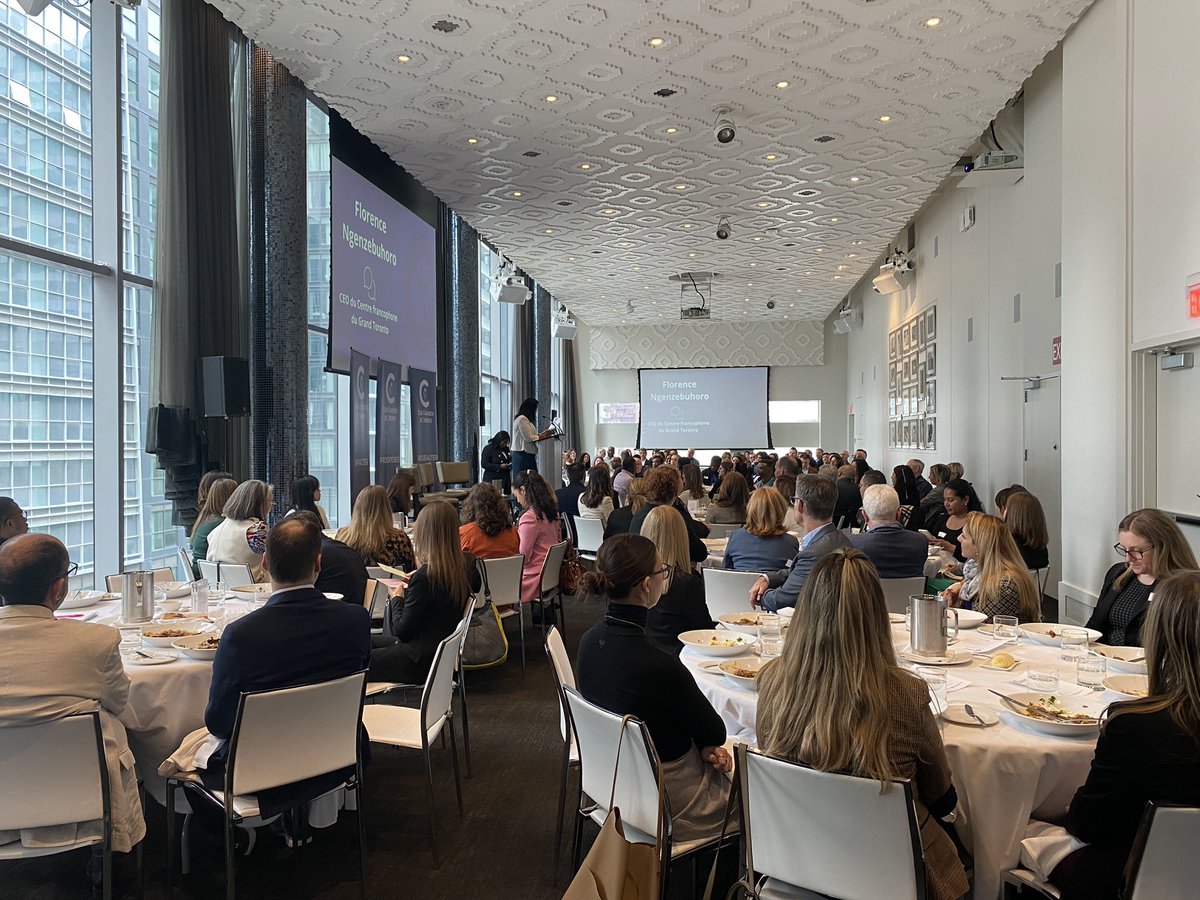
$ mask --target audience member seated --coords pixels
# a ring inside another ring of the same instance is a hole
[[[849,548],[827,555],[815,566],[802,592],[781,657],[765,665],[760,673],[756,728],[759,746],[766,753],[804,763],[820,771],[846,773],[880,781],[883,791],[896,790],[889,782],[908,779],[912,785],[930,898],[934,900],[953,900],[966,894],[969,884],[954,843],[941,821],[955,811],[957,797],[939,728],[931,713],[929,688],[922,679],[898,666],[883,592],[874,568],[863,554]]]
[[[370,627],[368,615],[362,604],[331,602],[314,586],[320,574],[322,535],[309,521],[290,516],[275,526],[267,537],[263,565],[274,591],[263,607],[227,624],[215,656],[204,724],[212,735],[227,741],[232,735],[241,694],[321,682],[344,677],[366,669],[370,660]],[[264,817],[280,813],[336,787],[348,773],[339,773],[262,791],[256,796]],[[213,753],[200,776],[207,787],[222,790],[228,749],[227,742]],[[364,758],[368,751],[364,733],[360,737]]]
[[[645,479],[639,478],[630,481],[626,497],[626,502],[609,515],[604,532],[604,538],[608,539],[616,534],[626,534],[630,532],[633,517],[647,502]]]
[[[789,567],[759,577],[748,593],[753,606],[772,612],[782,608],[795,606],[805,582],[814,565],[827,554],[850,545],[847,536],[833,526],[831,519],[837,498],[837,490],[832,480],[819,475],[806,475],[797,480],[795,509],[804,531],[800,550]]]
[[[210,531],[208,539],[207,560],[249,566],[255,582],[263,581],[262,555],[265,549],[268,532],[267,517],[273,505],[273,492],[270,486],[261,481],[252,479],[242,483],[234,490],[222,511],[223,520]]]
[[[995,509],[996,509],[995,515],[1002,519],[1006,519],[1006,513],[1008,500],[1013,494],[1021,492],[1028,492],[1024,486],[1017,484],[1013,484],[998,491],[994,498]]]
[[[482,481],[489,482],[500,481],[502,492],[506,494],[511,490],[511,469],[510,436],[508,432],[501,430],[494,435],[483,448],[481,458]]]
[[[783,520],[784,528],[790,531],[797,527],[794,506],[793,508],[796,481],[796,477],[789,475],[781,475],[776,478],[773,488],[784,498],[786,509]]]
[[[703,484],[707,487],[711,488],[719,484],[721,473],[721,466],[722,460],[720,456],[715,455],[711,457],[709,466],[705,467],[701,472]]]
[[[838,497],[833,516],[833,522],[837,528],[848,528],[857,524],[859,511],[862,504],[862,498],[857,482],[857,472],[855,466],[847,464],[841,467],[838,471],[835,484],[838,492]]]
[[[943,550],[952,553],[959,562],[966,561],[958,541],[969,512],[982,512],[982,505],[972,485],[964,480],[952,480],[945,485],[943,495],[943,510],[929,522],[928,530],[934,537],[933,543]]]
[[[704,513],[710,504],[710,499],[704,486],[699,465],[688,464],[681,467],[682,491],[679,498],[684,504],[690,513]]]
[[[559,513],[571,517],[580,515],[578,503],[580,497],[586,489],[585,482],[587,471],[582,465],[576,463],[566,467],[564,474],[567,480],[567,485],[555,492]]]
[[[402,514],[406,517],[412,515],[413,505],[413,496],[416,486],[416,480],[410,471],[400,470],[390,480],[386,490],[390,509],[393,514]]]
[[[488,559],[514,556],[520,553],[520,540],[517,530],[512,521],[510,504],[491,482],[482,482],[473,487],[463,502],[461,509],[460,544],[462,551],[480,559]]]
[[[1024,564],[1008,529],[1001,519],[980,512],[968,513],[959,541],[965,560],[963,580],[952,585],[944,593],[954,606],[968,606],[987,615],[989,623],[997,615],[1016,616],[1021,623],[1040,621],[1040,598],[1033,578]]]
[[[723,568],[753,572],[773,572],[783,568],[799,551],[797,538],[788,532],[782,520],[789,506],[780,493],[773,488],[754,490],[750,498],[745,526],[730,533],[723,559]]]
[[[1182,569],[1193,570],[1199,568],[1195,555],[1173,518],[1156,509],[1142,509],[1127,515],[1118,525],[1118,542],[1114,548],[1125,561],[1115,564],[1105,575],[1095,610],[1086,626],[1103,633],[1099,642],[1114,646],[1141,646],[1142,627],[1157,581]]]
[[[700,562],[708,557],[708,549],[702,540],[710,534],[707,525],[692,518],[678,497],[682,484],[678,470],[666,465],[653,468],[644,478],[647,503],[633,515],[630,526],[630,533],[640,533],[642,523],[650,510],[658,506],[668,506],[674,508],[682,519],[688,532],[689,552],[692,562]]]
[[[723,747],[726,737],[725,725],[682,662],[650,640],[646,631],[648,612],[663,594],[671,569],[658,558],[654,544],[644,536],[617,535],[601,544],[595,569],[582,576],[581,590],[607,603],[607,615],[581,637],[577,659],[577,682],[581,696],[616,715],[633,715],[645,722],[662,765],[664,787],[672,813],[672,839],[678,843],[719,836],[730,791],[731,756]]]
[[[476,558],[463,552],[460,546],[457,514],[453,505],[443,500],[434,500],[423,508],[414,526],[414,540],[418,566],[403,583],[394,589],[388,611],[389,624],[394,641],[384,636],[374,636],[370,660],[369,681],[389,681],[407,684],[424,684],[438,644],[453,632],[465,615],[471,594],[482,586]]]
[[[862,512],[866,529],[859,534],[849,536],[852,546],[864,553],[876,568],[880,578],[909,578],[922,576],[928,553],[928,540],[921,535],[903,528],[898,519],[900,507],[899,498],[895,490],[887,485],[878,484],[869,486],[864,493]]]
[[[926,498],[932,489],[932,484],[924,476],[925,465],[923,461],[916,458],[908,460],[907,465],[912,471],[916,479],[918,494],[922,502]]]
[[[627,495],[630,483],[634,481],[640,467],[638,460],[628,451],[624,451],[621,460],[621,470],[613,478],[613,489],[621,507],[625,506],[629,503]]]
[[[929,467],[929,477],[931,484],[931,490],[922,498],[920,506],[925,514],[927,524],[932,523],[935,517],[940,514],[944,506],[944,487],[951,480],[948,467],[939,463]]]
[[[210,470],[203,473],[198,484],[197,492],[196,507],[198,511],[203,508],[207,499],[207,495],[213,484],[220,480],[233,478],[231,473],[219,470]]]
[[[528,470],[514,476],[514,495],[523,510],[518,520],[519,550],[524,556],[524,565],[522,578],[521,599],[526,602],[541,598],[541,571],[550,548],[562,540],[560,524],[555,496],[547,482],[534,470]]]
[[[207,559],[210,533],[223,521],[222,511],[237,487],[236,481],[227,478],[215,481],[207,489],[205,500],[194,523],[190,536],[192,555],[194,560]]]
[[[906,465],[895,466],[892,475],[892,486],[896,491],[900,501],[900,507],[898,520],[903,527],[914,532],[925,527],[925,515],[920,506],[920,498],[915,477],[911,469]]]
[[[319,480],[313,475],[304,475],[294,481],[292,485],[292,505],[288,512],[289,515],[303,510],[311,511],[316,514],[320,520],[322,529],[330,529],[330,524],[327,514],[318,501],[322,498]]]
[[[1200,573],[1189,571],[1172,574],[1160,581],[1143,629],[1149,685],[1147,698],[1110,705],[1096,748],[1087,780],[1071,801],[1065,824],[1069,833],[1087,844],[1066,857],[1052,872],[1049,881],[1062,889],[1062,900],[1116,900],[1134,840],[1148,802],[1200,807],[1200,687],[1196,673],[1200,671]]]
[[[947,464],[947,467],[949,471],[949,480],[961,480],[965,478],[965,470],[964,465],[960,462],[952,462]]]
[[[369,576],[365,563],[357,551],[345,544],[322,533],[320,568],[315,584],[316,589],[323,593],[339,594],[344,602],[366,606],[366,586]],[[293,514],[290,518],[299,518],[321,531],[320,519],[310,510],[304,510]]]
[[[14,537],[27,533],[29,529],[27,516],[15,500],[9,497],[0,497],[0,547],[6,541]]]
[[[651,540],[657,549],[659,561],[670,568],[666,589],[657,604],[647,612],[646,630],[650,640],[669,652],[678,654],[683,646],[677,635],[686,631],[713,627],[713,619],[706,605],[704,582],[690,561],[687,530],[679,516],[666,506],[658,506],[651,510],[642,524],[641,535]]]
[[[416,566],[412,542],[404,531],[394,526],[388,495],[385,489],[378,485],[370,485],[360,491],[353,507],[349,525],[338,530],[336,539],[355,549],[368,566],[386,566],[405,572],[411,572]]]
[[[1049,568],[1048,542],[1049,538],[1047,523],[1041,503],[1034,495],[1025,491],[1017,491],[1010,495],[1005,506],[1005,512],[1000,516],[1007,524],[1013,536],[1018,550],[1028,569],[1039,570]]]
[[[726,473],[723,477],[714,500],[707,509],[706,521],[710,524],[743,524],[746,518],[750,492],[747,482],[741,474],[735,470]]]
[[[110,626],[56,618],[54,612],[69,593],[69,580],[77,568],[69,559],[67,549],[56,537],[43,534],[27,534],[8,537],[0,549],[0,647],[0,726],[23,727],[99,708],[109,783],[113,850],[126,854],[146,835],[134,764],[123,722],[128,722],[127,703],[130,685],[119,651],[119,632]],[[0,846],[17,841],[30,848],[65,843],[101,832],[101,821],[40,827],[21,831],[0,831]],[[94,855],[87,869],[94,885],[100,884],[99,856]],[[58,775],[50,770],[46,778],[53,779]]]
[[[602,525],[606,525],[609,517],[613,511],[613,504],[611,484],[608,468],[599,463],[591,469],[585,491],[578,499],[578,515],[582,518],[597,518],[601,520]]]
[[[772,486],[774,479],[774,466],[769,462],[765,461],[761,461],[755,464],[753,483],[755,489]]]

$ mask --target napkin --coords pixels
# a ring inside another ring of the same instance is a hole
[[[1012,639],[997,639],[985,637],[982,641],[971,641],[969,644],[964,640],[964,647],[974,654],[983,655],[991,655],[1003,647],[1013,645]]]
[[[211,735],[206,728],[202,727],[188,734],[182,741],[180,745],[158,768],[157,773],[164,777],[175,777],[192,773],[199,769],[205,769],[212,754],[224,744],[224,740]]]
[[[1038,880],[1044,882],[1048,880],[1055,867],[1072,852],[1087,845],[1071,835],[1062,827],[1030,819],[1026,829],[1026,836],[1021,842],[1020,861],[1035,874]]]

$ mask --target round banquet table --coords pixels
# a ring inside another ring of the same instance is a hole
[[[960,725],[938,719],[959,799],[957,831],[974,858],[975,900],[994,900],[1001,895],[1001,875],[1019,863],[1020,844],[1029,818],[1061,819],[1073,795],[1086,779],[1095,748],[1095,737],[1058,737],[1032,731],[1005,713],[998,724],[985,728]],[[1062,695],[1089,693],[1075,685],[1073,675],[1060,659],[1060,648],[1037,644],[1022,636],[1019,645],[1005,647],[1020,663],[1011,673],[982,668],[985,659],[973,659],[968,665],[944,666],[948,681],[948,703],[967,703],[996,712],[1004,705],[988,688],[1014,693],[1029,690],[1015,681],[1022,679],[1030,664],[1060,665]],[[680,657],[723,720],[731,738],[756,745],[755,724],[757,693],[718,673],[703,669],[700,665],[720,660],[685,647]],[[954,649],[984,650],[997,642],[975,630],[964,629]],[[893,638],[898,650],[908,644],[908,633],[902,624],[893,626]],[[1092,696],[1105,703],[1125,698],[1107,691]]]

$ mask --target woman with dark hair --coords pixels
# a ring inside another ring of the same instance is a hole
[[[232,479],[233,477],[229,472],[218,470],[205,471],[201,477],[198,485],[197,494],[197,509],[202,509],[205,504],[208,492],[212,485],[218,481],[226,479]]]
[[[707,492],[704,488],[701,472],[699,465],[686,464],[680,468],[682,483],[682,491],[679,498],[690,511],[701,513],[710,505],[710,499]]]
[[[673,507],[682,518],[687,529],[690,557],[693,562],[700,562],[707,558],[708,550],[702,539],[710,534],[707,525],[693,519],[678,498],[682,483],[678,470],[666,465],[653,468],[644,478],[647,500],[647,504],[634,514],[629,527],[630,533],[640,533],[642,524],[649,513],[654,507],[663,506]]]
[[[663,563],[652,540],[631,534],[608,538],[599,549],[595,569],[584,574],[580,589],[591,597],[602,598],[608,607],[604,619],[581,637],[577,658],[578,688],[584,698],[617,715],[633,715],[644,721],[662,765],[664,789],[672,812],[672,839],[678,842],[717,837],[722,825],[730,788],[728,773],[733,763],[723,745],[727,736],[724,724],[680,659],[656,645],[647,635],[648,614],[669,586],[673,567]]]
[[[591,468],[586,488],[578,501],[579,514],[581,518],[599,518],[603,525],[607,525],[608,518],[613,511],[612,489],[608,469],[601,461]]]
[[[502,493],[508,493],[511,489],[511,469],[510,436],[508,432],[501,430],[494,435],[483,448],[481,456],[482,480],[490,482],[497,481],[502,481]]]
[[[322,529],[330,529],[330,523],[327,515],[318,502],[321,498],[321,492],[319,480],[315,476],[309,475],[303,475],[292,482],[292,505],[287,514],[288,515],[301,511],[310,511],[317,515],[322,523]]]
[[[919,492],[916,477],[912,470],[906,465],[896,465],[893,470],[892,484],[898,495],[900,502],[898,521],[908,530],[918,531],[925,526],[925,515],[921,508]]]
[[[522,401],[513,422],[512,465],[513,475],[528,470],[537,471],[537,443],[553,435],[553,428],[539,432],[535,425],[538,401],[530,397]]]
[[[1031,570],[1046,569],[1049,565],[1049,556],[1048,551],[1049,533],[1044,511],[1040,502],[1034,495],[1014,485],[1013,490],[1004,506],[1004,512],[1000,516],[1006,523],[1012,534],[1018,550],[1027,568]]]
[[[946,483],[943,494],[943,511],[930,522],[928,530],[935,537],[931,542],[945,551],[952,553],[959,562],[966,562],[959,542],[968,512],[982,512],[982,504],[970,482],[960,479],[955,479]]]
[[[712,488],[719,484],[721,471],[721,464],[722,460],[720,456],[716,455],[711,457],[709,466],[703,469],[701,473],[703,484],[707,487]]]
[[[523,510],[518,520],[519,550],[524,556],[521,595],[523,602],[541,598],[541,571],[550,547],[562,540],[555,494],[546,481],[535,470],[517,471],[514,477],[513,493]]]
[[[463,502],[461,510],[460,542],[462,550],[478,558],[488,559],[514,556],[520,553],[519,536],[511,518],[511,513],[508,502],[491,482],[481,482],[473,487]]]
[[[408,516],[412,511],[412,498],[416,484],[416,478],[407,470],[399,470],[391,479],[386,490],[390,508],[393,514],[399,513]]]
[[[852,462],[855,468],[854,483],[858,484],[864,474],[871,471],[871,466],[864,458],[856,457]]]
[[[1013,484],[998,491],[994,498],[994,502],[996,509],[995,515],[1004,520],[1009,499],[1014,494],[1028,491],[1024,486],[1017,484]]]
[[[708,507],[707,522],[714,524],[742,524],[746,521],[747,507],[750,497],[750,492],[746,479],[736,470],[727,473],[722,479],[719,490],[712,504]]]

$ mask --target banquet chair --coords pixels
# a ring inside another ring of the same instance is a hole
[[[503,619],[514,615],[518,617],[521,647],[522,669],[524,674],[526,665],[523,604],[520,598],[524,561],[524,554],[518,554],[513,556],[478,560],[486,596],[490,599]]]
[[[744,526],[738,524],[732,524],[712,523],[707,526],[709,530],[708,538],[713,539],[719,539],[728,538],[731,533]]]
[[[470,492],[471,475],[471,463],[463,461],[449,462],[438,461],[435,465],[438,480],[443,486],[443,494],[447,495],[447,499],[460,500]],[[461,487],[452,488],[448,485],[461,485]]]
[[[879,779],[818,771],[797,763],[773,757],[739,743],[735,747],[735,768],[741,789],[744,868],[752,884],[760,877],[758,898],[770,900],[816,895],[833,895],[846,900],[924,900],[927,896],[926,872],[911,783],[906,780],[893,781],[887,791],[881,794]]]
[[[25,846],[19,841],[0,845],[0,861],[52,855],[94,845],[102,848],[102,888],[104,900],[112,897],[110,788],[99,712],[90,712],[25,726],[0,728],[0,832],[76,823],[100,822],[99,833],[79,832],[72,842],[50,846]],[[141,846],[139,842],[137,857],[139,885],[142,871]]]
[[[478,597],[473,594],[469,597],[469,602],[463,620],[465,624],[459,643],[455,664],[455,675],[454,686],[459,695],[462,727],[467,777],[471,778],[471,765],[467,697],[462,657],[473,616],[478,604]]]
[[[235,898],[234,829],[252,820],[261,825],[262,816],[256,793],[333,773],[346,773],[345,788],[357,792],[357,831],[361,895],[366,898],[366,867],[364,850],[363,799],[359,790],[363,779],[359,740],[366,674],[365,670],[338,679],[286,688],[242,693],[228,746],[223,790],[210,789],[202,784],[195,772],[167,778],[167,893],[173,890],[175,843],[176,792],[183,787],[191,796],[217,807],[223,812],[227,900]],[[307,800],[329,793],[324,787]]]
[[[1049,574],[1049,568],[1044,569],[1030,569],[1029,572],[1038,590],[1039,603],[1041,598],[1045,596],[1045,592]]]
[[[231,590],[238,586],[254,584],[255,579],[249,566],[243,564],[223,563],[219,564],[219,580],[226,584],[227,588]]]
[[[599,546],[603,541],[604,524],[602,520],[597,518],[589,518],[574,516],[575,544],[581,560],[596,561]]]
[[[749,597],[749,592],[754,583],[762,576],[758,572],[744,572],[706,567],[701,570],[704,584],[705,600],[710,613],[716,620],[719,616],[731,613],[744,613],[753,612]]]
[[[576,682],[568,654],[560,633],[556,627],[551,627],[547,635],[546,652],[550,660],[555,683],[556,694],[560,709],[560,729],[563,741],[563,753],[560,780],[559,800],[557,809],[555,843],[555,872],[557,872],[560,856],[568,774],[570,769],[579,766],[579,753],[577,744],[569,724],[569,714],[563,687],[576,688]]]
[[[888,612],[904,614],[907,610],[910,604],[909,598],[914,595],[921,595],[925,593],[925,576],[918,576],[909,578],[886,578],[880,579]]]
[[[536,601],[541,613],[543,636],[545,638],[546,629],[545,604],[549,600],[550,609],[560,611],[560,628],[565,636],[565,613],[560,582],[561,569],[569,544],[568,540],[550,546],[543,562],[540,577],[540,594]]]
[[[435,869],[440,867],[436,830],[436,814],[430,745],[445,729],[449,731],[452,762],[460,817],[463,813],[461,784],[453,719],[454,672],[467,622],[465,618],[452,633],[439,644],[423,689],[419,708],[377,704],[364,707],[362,720],[372,742],[421,752],[426,763],[430,838]]]
[[[156,584],[175,580],[174,576],[175,574],[173,569],[169,567],[161,567],[151,570]],[[105,579],[106,590],[109,592],[119,592],[121,588],[121,579],[122,574],[108,575]]]
[[[220,563],[203,559],[197,560],[197,562],[201,578],[207,580],[210,584],[220,581]]]
[[[571,516],[565,513],[559,513],[560,525],[560,536],[574,545],[577,545],[576,530]]]
[[[182,580],[187,581],[192,581],[196,579],[196,571],[189,548],[184,545],[180,545],[177,552],[179,561],[181,568]]]

